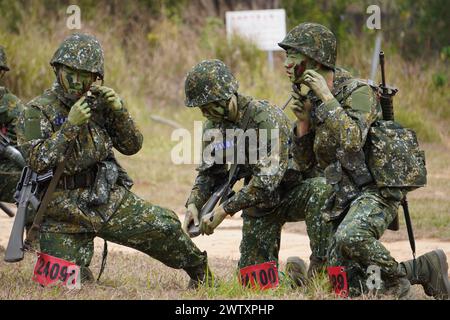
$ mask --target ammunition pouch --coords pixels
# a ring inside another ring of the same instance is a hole
[[[91,188],[91,193],[88,202],[89,206],[97,206],[105,204],[108,202],[111,189],[115,186],[119,176],[119,170],[115,162],[111,161],[104,161],[97,163],[97,172],[96,176],[95,181]]]
[[[115,187],[118,182],[120,174],[120,169],[115,161],[101,161],[94,167],[83,172],[70,176],[62,176],[58,184],[58,189],[67,190],[72,190],[84,188],[90,188],[89,196],[86,202],[87,206],[97,206],[105,204],[109,201],[110,190]]]
[[[92,186],[93,185],[96,178],[96,174],[95,170],[89,170],[70,176],[62,176],[59,181],[58,184],[58,189],[69,190],[73,190],[81,188],[88,188]]]
[[[131,190],[132,186],[134,185],[134,181],[132,179],[127,173],[114,156],[115,155],[110,155],[107,160],[110,162],[114,163],[118,171],[117,184],[126,188],[127,190]]]

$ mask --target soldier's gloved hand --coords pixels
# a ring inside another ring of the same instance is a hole
[[[297,118],[298,120],[303,121],[309,121],[310,119],[310,115],[312,106],[309,100],[308,100],[303,96],[299,92],[293,91],[292,96],[294,100],[294,106],[291,108],[294,114]]]
[[[102,97],[111,108],[112,110],[117,111],[121,110],[123,106],[120,98],[118,94],[111,88],[104,86],[93,85],[90,90],[94,93],[98,93],[100,97]]]
[[[188,228],[192,221],[194,222],[195,226],[197,226],[200,224],[199,219],[199,213],[197,207],[194,205],[196,204],[189,204],[185,212],[185,217],[182,228],[187,234],[188,232]]]
[[[314,91],[317,96],[322,102],[326,102],[333,99],[334,97],[331,92],[324,77],[316,71],[310,69],[305,71],[302,77],[302,82]]]
[[[73,125],[80,126],[88,122],[91,117],[91,110],[89,107],[85,96],[81,98],[72,106],[68,116],[68,122]]]
[[[200,231],[202,235],[204,234],[209,235],[213,233],[215,228],[224,220],[227,215],[227,214],[221,205],[212,212],[202,217],[202,219],[200,227]]]

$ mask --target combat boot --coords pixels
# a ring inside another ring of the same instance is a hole
[[[311,255],[310,258],[310,262],[307,274],[308,278],[311,279],[311,278],[316,276],[316,275],[324,270],[326,266],[326,259]]]
[[[413,284],[419,284],[423,286],[425,292],[428,296],[432,296],[438,299],[449,299],[450,295],[450,283],[448,277],[448,265],[445,253],[441,249],[437,249],[421,256],[416,259],[417,267],[416,265],[417,278],[414,274],[413,269],[413,260],[406,261],[401,263],[405,270],[409,281]]]
[[[95,279],[93,274],[89,267],[81,267],[80,269],[81,277],[81,282],[84,283],[91,283],[95,282]]]
[[[213,276],[207,263],[205,263],[201,265],[196,267],[186,268],[184,269],[188,274],[190,276],[190,280],[188,284],[188,289],[196,289],[203,285],[209,286],[213,286],[214,280]]]
[[[297,286],[301,287],[307,284],[307,267],[305,262],[301,258],[294,256],[296,257],[290,257],[287,259],[286,268],[285,267],[286,272],[290,279],[292,279]]]

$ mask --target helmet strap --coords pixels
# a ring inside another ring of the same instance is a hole
[[[228,102],[226,109],[225,107],[226,112],[225,119],[226,119],[232,122],[236,122],[238,117],[239,112],[238,107],[237,95],[235,94],[233,94],[231,98]]]

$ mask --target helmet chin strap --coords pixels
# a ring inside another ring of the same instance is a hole
[[[238,113],[237,94],[233,94],[233,95],[229,101],[227,106],[225,109],[225,119],[226,119],[232,122],[236,122],[237,121]]]

